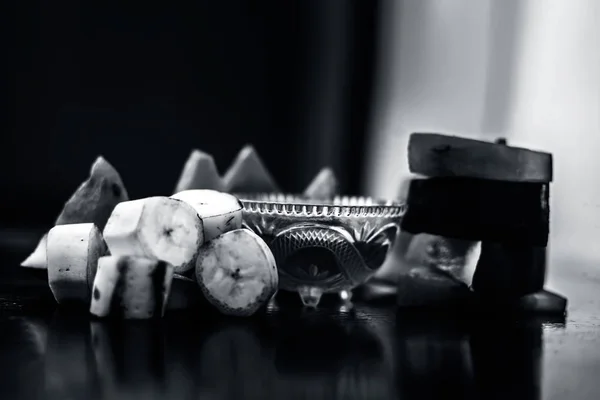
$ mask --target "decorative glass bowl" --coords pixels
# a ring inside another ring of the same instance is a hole
[[[337,197],[328,202],[318,202],[297,195],[275,194],[251,195],[237,194],[243,205],[243,226],[253,231],[263,238],[273,252],[279,271],[279,289],[298,292],[304,305],[316,307],[323,293],[338,293],[342,299],[349,302],[351,298],[351,289],[367,281],[383,263],[399,231],[401,219],[406,209],[404,204],[378,201],[365,197]]]

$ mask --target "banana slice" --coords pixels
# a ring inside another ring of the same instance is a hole
[[[91,168],[89,178],[82,183],[66,203],[54,224],[59,225],[85,223],[93,223],[102,231],[114,207],[120,202],[128,200],[128,195],[118,171],[101,156],[96,159]],[[31,255],[21,263],[22,267],[43,269],[47,268],[46,245],[47,235],[44,235]]]
[[[50,288],[58,304],[73,303],[80,303],[89,304],[93,282],[97,266],[98,258],[107,254],[107,247],[98,228],[92,223],[60,225],[51,229],[48,234],[47,244],[48,278]]]
[[[170,197],[179,200],[184,201],[195,209],[203,223],[204,233],[204,241],[206,242],[226,232],[241,228],[242,222],[242,210],[243,206],[239,200],[234,196],[226,193],[222,193],[214,190],[187,190],[176,194]]]
[[[116,206],[104,230],[104,237],[112,255],[128,255],[142,257],[154,258],[165,261],[172,265],[178,274],[194,268],[199,248],[204,243],[203,225],[194,208],[182,201],[166,197],[157,196],[127,202],[123,202]]]
[[[329,200],[335,197],[338,193],[338,182],[333,172],[330,168],[323,168],[305,190],[304,195],[305,196],[311,199],[318,200]]]
[[[89,313],[99,317],[105,317],[110,315],[119,316],[126,319],[145,319],[163,316],[170,293],[173,274],[173,267],[166,262],[155,259],[127,256],[106,256],[99,259],[98,264],[98,269],[93,286],[93,294]]]
[[[219,191],[223,191],[223,184],[218,172],[212,155],[194,149],[186,162],[178,182],[176,186],[175,193],[187,190],[198,189],[211,189]]]
[[[263,163],[255,149],[251,146],[247,144],[240,152],[226,173],[223,178],[224,190],[230,193],[264,193],[279,192],[278,186],[270,173]]]
[[[253,314],[271,299],[278,289],[278,274],[274,258],[272,253],[264,241],[252,231],[243,228],[228,232],[205,244],[201,250],[196,266],[196,277],[199,285],[208,301],[215,306],[224,314],[236,316],[248,316]]]

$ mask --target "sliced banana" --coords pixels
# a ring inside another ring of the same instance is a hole
[[[161,260],[130,256],[107,256],[99,259],[98,264],[98,270],[93,286],[93,293],[90,308],[90,313],[98,317],[119,316],[125,319],[146,319],[163,316],[170,293],[173,274],[173,266]]]
[[[304,196],[314,200],[332,200],[338,193],[338,182],[331,168],[323,168],[308,186],[305,190]]]
[[[209,241],[222,234],[229,231],[241,228],[242,222],[242,211],[243,205],[235,196],[213,190],[186,190],[178,193],[170,197],[186,202],[195,209],[203,223],[204,233],[204,242]]]
[[[107,223],[104,232],[104,237],[112,255],[121,256],[129,255],[133,256],[153,258],[165,261],[172,265],[176,273],[181,273],[194,268],[199,248],[204,242],[203,224],[193,207],[182,201],[166,197],[159,196],[123,202],[116,206]]]
[[[186,162],[178,182],[176,186],[175,193],[187,190],[198,189],[211,189],[221,191],[223,190],[223,184],[218,172],[213,158],[210,154],[194,149]]]
[[[264,193],[279,192],[278,186],[270,173],[263,163],[255,149],[252,146],[248,145],[241,150],[236,158],[223,177],[224,190],[230,193]]]
[[[90,304],[91,290],[97,266],[98,258],[107,254],[107,247],[98,228],[92,223],[59,225],[51,229],[48,234],[47,244],[48,279],[50,288],[58,304],[73,303]]]
[[[278,273],[274,258],[266,243],[257,235],[248,229],[238,229],[224,234],[205,244],[201,251],[196,264],[196,278],[199,285],[208,301],[224,314],[236,316],[248,316],[253,314],[270,300],[277,290],[278,284]]]
[[[120,202],[128,200],[128,194],[119,174],[113,166],[100,156],[96,159],[91,168],[88,179],[81,184],[65,204],[54,225],[60,225],[84,223],[94,223],[102,231],[114,207]],[[47,269],[46,244],[47,238],[45,234],[34,251],[21,265],[22,267],[42,269]]]

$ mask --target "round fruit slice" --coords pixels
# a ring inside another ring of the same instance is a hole
[[[99,259],[98,264],[98,271],[94,280],[92,301],[90,307],[90,313],[99,317],[114,316],[119,316],[126,319],[145,319],[163,316],[170,293],[173,274],[173,267],[164,261],[139,257],[125,256],[107,256]]]
[[[278,275],[274,257],[266,244],[258,235],[247,229],[240,229],[228,232],[205,244],[201,250],[196,266],[196,277],[199,285],[208,301],[219,309],[224,314],[236,316],[248,316],[253,314],[270,300],[277,290],[278,284]]]
[[[206,242],[226,232],[241,228],[242,222],[242,211],[243,205],[235,196],[213,190],[185,190],[170,197],[186,202],[195,209],[203,223],[204,233],[204,239]]]
[[[56,226],[49,231],[47,241],[48,279],[50,288],[58,304],[73,303],[80,303],[89,304],[91,289],[96,271],[98,258],[107,254],[107,247],[98,228],[92,222],[82,224],[72,224]]]
[[[104,231],[104,237],[112,255],[127,255],[159,259],[171,264],[177,273],[188,271],[194,267],[199,248],[204,241],[203,225],[195,210],[191,206],[180,200],[159,196],[120,203],[116,206],[107,223]]]

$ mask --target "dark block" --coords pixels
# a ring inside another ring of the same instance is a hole
[[[496,303],[504,303],[515,299],[527,294],[537,292],[543,289],[546,275],[546,247],[487,242],[482,242],[481,253],[473,278],[472,286],[476,294],[480,297]]]
[[[555,293],[545,290],[541,290],[541,291],[524,296],[518,301],[517,306],[519,310],[528,313],[537,314],[564,316],[566,313],[568,303],[567,298]]]
[[[478,241],[485,240],[498,242],[517,243],[546,247],[549,231],[549,184],[493,181],[467,178],[432,178],[430,179],[416,179],[411,182],[407,203],[408,208],[401,225],[402,230],[415,234],[426,233],[447,237]]]
[[[408,152],[410,171],[431,177],[463,177],[516,182],[533,182],[544,183],[552,181],[553,167],[552,154],[509,146],[502,140],[498,143],[494,143],[453,136],[437,134],[413,133],[410,138]]]

